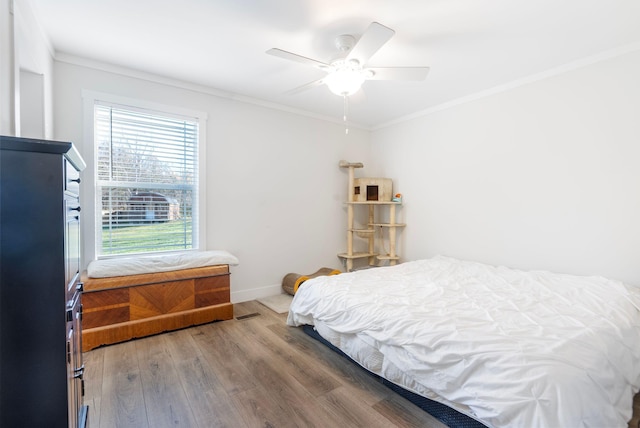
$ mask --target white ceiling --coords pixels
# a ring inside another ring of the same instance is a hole
[[[640,40],[640,1],[630,0],[172,0],[29,0],[58,57],[81,57],[208,87],[341,120],[343,101],[323,86],[295,95],[283,95],[285,91],[323,77],[324,73],[318,69],[265,54],[269,48],[276,47],[328,63],[338,55],[333,39],[342,33],[360,36],[373,20],[396,30],[396,35],[371,58],[369,66],[431,66],[431,71],[424,82],[367,81],[350,102],[349,119],[355,124],[370,128],[470,95],[614,49],[636,45]]]

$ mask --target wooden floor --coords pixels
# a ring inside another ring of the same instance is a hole
[[[214,323],[95,349],[84,354],[86,370],[85,403],[89,405],[89,424],[91,428],[133,427],[137,428],[198,427],[445,427],[441,423],[379,383],[357,366],[306,335],[301,329],[286,327],[286,314],[279,315],[259,303],[253,301],[234,305],[236,319]],[[629,428],[640,428],[640,393],[635,400],[636,410]]]
[[[89,405],[90,428],[120,427],[151,428],[176,427],[418,427],[445,427],[440,422],[385,387],[357,366],[306,335],[301,329],[286,327],[286,314],[279,315],[259,303],[253,301],[234,305],[235,319],[214,323],[95,349],[84,354],[85,364],[85,404]],[[259,315],[241,319],[243,315],[255,314]]]
[[[628,428],[640,428],[640,392],[635,395],[633,405],[633,416],[629,423]]]

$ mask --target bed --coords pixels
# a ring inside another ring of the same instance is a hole
[[[287,319],[289,326],[310,325],[325,339],[366,369],[411,392],[444,404],[490,427],[522,426],[533,427],[625,427],[632,415],[632,397],[640,388],[640,288],[599,277],[582,277],[539,271],[526,272],[439,256],[430,259],[312,279],[305,282],[294,296]]]

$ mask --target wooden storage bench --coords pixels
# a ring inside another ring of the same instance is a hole
[[[233,306],[230,302],[229,265],[217,265],[165,272],[141,274],[102,278],[88,278],[85,271],[83,276],[84,288],[83,298],[82,349],[87,351],[97,347],[213,321],[233,319]]]

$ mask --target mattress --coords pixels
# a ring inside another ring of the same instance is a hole
[[[145,256],[140,256],[125,258],[109,259],[97,260],[90,262],[87,268],[87,275],[91,278],[101,278],[123,276],[151,273],[163,272],[218,265],[230,265],[235,266],[239,264],[238,259],[229,252],[221,250],[214,250],[210,251],[201,251]]]
[[[367,371],[371,374],[384,385],[404,398],[408,400],[437,419],[448,427],[455,428],[475,428],[486,427],[482,423],[463,414],[446,405],[417,394],[395,384],[369,371]],[[320,335],[317,331],[314,326],[305,325],[301,328],[307,335],[320,342],[342,356],[353,362],[351,358]]]
[[[526,272],[439,256],[431,259],[307,280],[294,296],[287,321],[290,326],[313,325],[322,336],[367,369],[406,389],[447,405],[489,426],[566,427],[625,427],[632,414],[632,398],[640,388],[640,288],[599,277],[582,277],[544,272]]]

